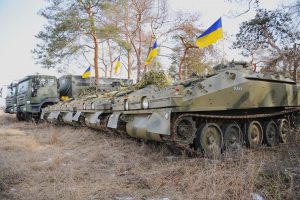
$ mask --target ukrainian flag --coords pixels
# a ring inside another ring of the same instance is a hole
[[[223,38],[222,23],[221,16],[216,22],[205,31],[199,36],[197,38],[196,43],[199,48],[204,48],[216,42],[218,39]]]
[[[117,74],[121,65],[120,58],[120,57],[119,55],[114,69],[114,73]]]
[[[157,41],[155,41],[152,47],[145,63],[145,65],[149,65],[151,63],[151,59],[157,57]]]
[[[88,78],[91,74],[91,67],[89,66],[85,71],[82,76],[82,78]]]

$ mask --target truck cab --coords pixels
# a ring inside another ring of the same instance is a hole
[[[7,86],[5,101],[5,113],[7,113],[12,114],[16,112],[16,91],[17,83],[11,83],[11,84]]]
[[[17,107],[16,111],[17,111],[16,115],[18,120],[29,120],[32,118],[39,119],[41,111],[41,109],[49,105],[56,104],[59,100],[58,89],[57,78],[53,76],[43,75],[30,75],[20,80],[17,85]]]

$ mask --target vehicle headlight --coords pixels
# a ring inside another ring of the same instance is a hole
[[[95,109],[95,107],[94,103],[95,102],[91,103],[91,109]]]
[[[148,109],[149,107],[149,102],[147,98],[145,97],[143,97],[141,102],[143,110],[144,109]]]
[[[87,104],[83,103],[83,109],[86,109],[86,105]]]
[[[30,101],[26,101],[27,104],[30,104]]]
[[[125,110],[129,110],[129,104],[127,99],[125,100],[124,101],[124,108]]]

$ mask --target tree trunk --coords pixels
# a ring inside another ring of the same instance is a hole
[[[187,49],[186,51],[185,49],[184,54],[180,62],[179,66],[178,77],[179,75],[179,80],[182,80],[182,66],[185,60],[186,55],[187,53]]]
[[[142,17],[140,13],[137,18],[137,23],[139,40],[139,45],[137,55],[137,82],[140,81],[141,75],[141,64],[142,66],[141,60],[141,56],[142,40],[142,34],[141,25],[140,21],[141,23],[141,19]]]
[[[297,48],[297,44],[295,43],[293,47],[294,55],[293,61],[294,59],[293,66],[293,77],[296,82],[297,82],[298,74],[297,72],[299,67],[300,62],[299,49]]]
[[[141,60],[139,55],[138,57],[137,60],[138,58],[137,63],[137,82],[140,81],[141,71]]]
[[[126,4],[125,17],[125,24],[124,22],[125,27],[126,33],[125,32],[126,40],[127,44],[131,44],[130,39],[129,34],[130,36],[128,25],[129,27],[129,2],[128,0]],[[127,67],[128,75],[128,79],[131,79],[132,69],[131,52],[130,48],[126,47],[128,48],[127,51],[127,62],[128,66]]]
[[[131,79],[132,70],[131,55],[130,50],[127,51],[127,56],[128,70],[128,79]]]
[[[98,69],[99,63],[98,65],[99,55],[99,50],[97,41],[97,37],[93,37],[93,40],[95,44],[94,56],[94,60],[95,76],[95,83],[97,87],[99,84],[99,74]]]
[[[89,5],[90,6],[85,6],[85,8],[89,17],[90,27],[91,30],[90,33],[92,37],[94,44],[94,60],[95,78],[95,83],[97,87],[99,84],[99,71],[98,73],[99,66],[99,62],[98,64],[99,58],[99,47],[96,32],[94,18],[93,14],[91,10],[91,6]]]
[[[299,66],[300,62],[300,59],[295,58],[295,59],[293,63],[294,67],[293,65],[293,75],[294,81],[298,82],[297,81],[297,70]]]
[[[108,67],[106,63],[105,64],[104,55],[104,44],[102,44],[102,62],[104,66],[105,79],[106,77],[107,79],[108,73]]]
[[[107,41],[107,42],[109,53],[110,67],[110,78],[112,78],[113,66],[112,56],[112,52],[109,38]]]

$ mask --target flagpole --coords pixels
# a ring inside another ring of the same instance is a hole
[[[224,65],[225,61],[226,54],[225,51],[225,41],[224,32],[223,35],[222,41],[223,49],[223,57],[222,62]],[[221,17],[222,19],[222,16]],[[223,33],[223,30],[222,31]]]
[[[157,56],[156,54],[155,61],[155,70],[157,73]],[[154,37],[155,40],[153,41],[157,42],[157,39],[155,34]],[[157,47],[156,48],[157,50]]]

